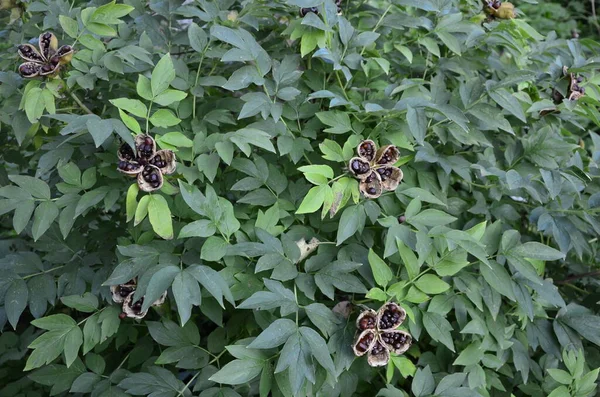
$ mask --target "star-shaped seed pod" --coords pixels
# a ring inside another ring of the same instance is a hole
[[[396,189],[403,177],[403,173],[399,168],[392,165],[397,162],[400,156],[398,148],[393,145],[387,145],[377,150],[376,144],[371,140],[365,140],[360,142],[357,148],[357,156],[350,159],[348,166],[349,170],[359,181],[359,189],[366,198],[376,198],[380,196],[383,191],[391,191]]]
[[[176,161],[174,153],[170,150],[156,150],[156,144],[153,138],[145,134],[140,134],[135,137],[135,142],[137,155],[129,145],[125,143],[119,148],[118,153],[119,160],[118,167],[119,171],[132,176],[137,176],[137,181],[140,189],[146,192],[150,192],[160,189],[163,185],[163,174],[171,174],[175,172],[176,168]]]
[[[120,317],[123,318],[127,317],[139,319],[144,318],[148,310],[142,311],[144,297],[134,302],[133,299],[137,284],[137,279],[132,279],[126,283],[110,287],[113,301],[117,303],[121,303],[123,308],[123,312]],[[150,306],[159,306],[163,304],[166,298],[166,290],[162,296]]]
[[[45,32],[39,36],[39,50],[30,44],[23,44],[18,46],[18,53],[20,57],[26,61],[19,66],[19,73],[26,78],[32,78],[38,76],[53,76],[57,74],[61,66],[70,62],[73,55],[73,48],[68,45],[64,45],[58,48],[58,41],[55,35],[50,32]]]
[[[353,348],[355,355],[359,357],[367,354],[367,360],[369,365],[374,367],[386,365],[390,358],[390,353],[401,354],[407,351],[412,342],[412,338],[409,333],[394,329],[402,324],[406,317],[406,312],[397,304],[393,302],[385,303],[377,312],[371,309],[363,311],[359,316],[356,323],[358,330],[358,335],[354,344]]]

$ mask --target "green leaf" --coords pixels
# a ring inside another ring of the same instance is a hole
[[[317,332],[310,328],[306,327],[300,327],[299,329],[300,333],[310,348],[312,355],[321,366],[326,369],[329,374],[335,378],[337,378],[334,364],[325,341]]]
[[[410,248],[405,245],[403,241],[397,238],[396,240],[399,253],[409,275],[409,279],[413,279],[419,274],[420,264],[418,259],[414,253]]]
[[[78,35],[79,27],[77,21],[64,15],[59,15],[59,21],[61,26],[65,33],[71,37],[72,38],[76,38]]]
[[[201,28],[195,23],[191,23],[188,28],[188,38],[190,42],[190,46],[197,52],[203,52],[208,42],[208,37],[205,31]]]
[[[357,205],[355,206],[351,206],[345,209],[341,216],[337,233],[336,241],[338,246],[351,237],[358,231],[363,229],[366,221],[366,214],[363,205]]]
[[[137,183],[132,183],[127,191],[126,202],[126,208],[127,222],[130,222],[134,217],[136,213],[136,209],[138,205],[137,198],[139,191],[139,187]]]
[[[4,306],[8,320],[12,327],[16,330],[19,319],[21,315],[27,306],[29,291],[26,283],[23,279],[17,278],[19,279],[13,279],[9,285],[4,298]]]
[[[527,242],[511,250],[515,255],[528,258],[549,261],[557,260],[565,258],[565,254],[555,249],[543,244],[536,242]]]
[[[170,110],[165,109],[161,109],[153,113],[149,120],[155,126],[164,128],[174,126],[180,123],[182,121],[174,115]]]
[[[49,228],[53,222],[57,217],[59,213],[59,209],[55,203],[51,201],[43,201],[35,210],[33,218],[32,233],[34,240],[37,241]]]
[[[311,321],[326,337],[334,333],[337,325],[339,322],[338,318],[335,315],[330,308],[321,303],[312,303],[304,308],[308,317]]]
[[[248,348],[255,349],[268,349],[280,346],[285,343],[290,336],[298,331],[297,325],[292,320],[286,319],[277,319],[272,323],[255,339],[248,346]]]
[[[326,125],[330,127],[323,131],[336,134],[342,134],[352,130],[350,119],[347,113],[336,111],[329,111],[325,112],[320,112],[315,114],[321,122]]]
[[[242,360],[237,359],[230,362],[208,379],[211,381],[224,384],[237,385],[246,383],[257,377],[263,369],[264,361],[246,359]]]
[[[162,238],[168,240],[173,238],[173,227],[170,208],[163,196],[156,194],[150,196],[148,204],[148,213],[150,222],[154,231]]]
[[[201,302],[201,292],[197,281],[193,277],[186,269],[175,276],[175,277],[172,283],[172,290],[178,310],[181,325],[184,326],[190,318],[193,305],[200,306]]]
[[[109,102],[118,108],[134,115],[141,118],[146,118],[148,111],[146,105],[140,101],[136,99],[120,98],[115,99],[111,99]]]
[[[162,106],[168,106],[176,102],[180,102],[187,97],[187,93],[179,90],[168,89],[163,92],[154,98],[154,102]]]
[[[207,266],[199,265],[194,265],[186,269],[216,300],[223,308],[223,297],[232,304],[236,304],[228,285],[220,273]]]
[[[98,298],[94,295],[88,292],[87,292],[82,295],[74,295],[64,296],[60,298],[61,302],[65,305],[72,308],[82,312],[89,313],[94,312],[98,307]]]
[[[326,191],[332,189],[327,185],[319,185],[321,186],[316,186],[310,189],[297,210],[295,214],[304,214],[316,212],[323,204],[325,197]]]
[[[151,88],[153,96],[155,97],[164,92],[174,80],[176,76],[175,70],[170,54],[165,54],[156,65],[152,72],[151,81]]]
[[[446,291],[450,288],[450,285],[445,282],[438,277],[432,274],[424,274],[416,280],[414,284],[418,288],[423,292],[430,295],[440,294]]]
[[[51,198],[50,189],[47,183],[37,178],[32,177],[23,175],[9,175],[8,178],[13,182],[36,198],[50,200]]]
[[[415,215],[411,216],[407,216],[407,221],[413,224],[428,226],[436,226],[445,225],[454,222],[457,218],[446,213],[435,209],[426,209]]]
[[[200,258],[207,261],[213,261],[215,262],[220,260],[224,257],[227,252],[228,243],[221,237],[211,236],[204,243],[202,247],[201,252]]]
[[[547,370],[548,374],[555,380],[560,383],[566,385],[570,385],[573,380],[572,376],[567,372],[563,370],[559,369],[556,369],[550,368],[548,369]]]
[[[369,249],[368,258],[369,263],[375,280],[378,286],[385,288],[392,279],[393,278],[393,274],[391,270],[387,264],[372,250],[374,249]]]
[[[455,351],[453,340],[450,331],[454,330],[451,325],[444,317],[437,313],[427,312],[423,314],[423,325],[428,333],[432,339],[441,343],[453,352]]]
[[[426,366],[425,368],[421,369],[417,369],[416,373],[411,386],[411,390],[415,397],[421,397],[429,395],[433,393],[435,388],[435,381],[432,374],[430,367]]]
[[[216,230],[216,227],[213,222],[205,219],[189,223],[182,228],[178,237],[178,238],[201,237],[209,237],[215,234]]]

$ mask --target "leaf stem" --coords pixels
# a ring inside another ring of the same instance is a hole
[[[77,103],[79,107],[87,113],[90,114],[94,114],[77,96],[74,92],[70,91],[69,92],[69,93],[73,100]]]
[[[53,268],[49,269],[45,271],[43,271],[36,273],[28,275],[22,278],[24,280],[26,280],[32,277],[40,275],[46,274],[53,271],[58,270],[65,267],[67,265],[63,265]]]

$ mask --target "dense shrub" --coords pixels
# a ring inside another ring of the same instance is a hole
[[[600,363],[599,268],[600,196],[600,127],[597,19],[587,2],[516,4],[516,17],[487,10],[476,0],[327,1],[127,1],[123,3],[1,0],[0,20],[3,56],[0,60],[0,305],[0,395],[199,396],[593,396]],[[380,168],[364,183],[374,152],[355,150],[365,138],[382,148],[394,146],[387,161],[400,168]],[[353,353],[357,316],[366,335],[355,347],[361,358]],[[379,334],[393,350],[389,362],[384,345],[372,344]],[[384,306],[385,318],[378,323],[372,311]]]

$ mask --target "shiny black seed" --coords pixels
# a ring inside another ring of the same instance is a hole
[[[371,187],[367,189],[367,192],[371,195],[375,195],[377,191],[374,187]]]
[[[51,65],[47,64],[46,64],[44,65],[43,65],[41,70],[46,73],[46,72],[50,72],[53,68]]]

